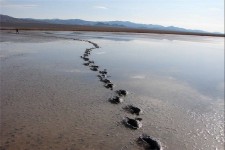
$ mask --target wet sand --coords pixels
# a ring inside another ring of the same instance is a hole
[[[126,81],[113,79],[117,89],[128,89],[130,93],[122,105],[113,105],[107,100],[114,95],[114,91],[105,88],[97,77],[98,73],[90,70],[86,66],[82,65],[84,63],[80,56],[84,54],[85,49],[93,47],[93,44],[83,41],[75,40],[71,37],[35,32],[25,32],[17,35],[9,31],[1,33],[1,128],[1,149],[7,149],[11,150],[20,149],[66,149],[70,150],[75,149],[105,149],[143,149],[143,147],[137,144],[138,137],[143,133],[147,133],[161,141],[164,149],[199,149],[222,148],[224,139],[222,120],[221,112],[211,112],[202,117],[200,108],[206,110],[201,100],[208,99],[189,88],[181,85],[177,82],[153,76],[147,80]],[[126,128],[122,122],[125,116],[134,118],[134,114],[130,114],[123,110],[123,107],[130,104],[143,108],[144,114],[140,116],[143,118],[143,127],[138,130],[133,130]],[[174,98],[174,103],[183,103],[188,102],[188,99],[199,99],[199,106],[188,103],[187,107],[193,108],[196,110],[191,112],[183,110],[176,105],[173,105],[165,100]],[[211,126],[211,121],[216,118],[219,125]],[[167,86],[172,84],[178,92],[173,95],[174,91]],[[211,129],[208,134],[205,129],[198,132],[205,125]],[[220,111],[223,104],[215,104]],[[138,87],[146,89],[146,91],[139,92]],[[220,136],[210,136],[219,132]],[[180,98],[184,99],[181,102],[176,100]],[[140,75],[133,78],[141,79]],[[100,66],[108,67],[101,63]],[[186,94],[188,90],[191,96]],[[106,68],[110,72],[110,68]],[[144,84],[147,82],[152,84]],[[212,141],[213,145],[209,145]],[[101,48],[101,43],[98,43]]]
[[[1,149],[17,150],[33,149],[70,149],[120,149],[126,145],[132,149],[137,149],[137,145],[131,143],[136,137],[132,132],[120,125],[120,120],[114,118],[123,118],[123,111],[110,104],[107,100],[112,93],[100,85],[94,73],[82,67],[82,60],[77,56],[72,55],[71,62],[64,62],[65,58],[63,57],[57,57],[49,61],[49,57],[41,58],[37,55],[50,55],[43,49],[37,49],[33,50],[24,46],[29,42],[33,43],[40,42],[39,44],[47,43],[47,47],[53,45],[55,40],[71,47],[70,50],[62,49],[56,49],[49,53],[69,53],[65,57],[69,56],[71,50],[76,49],[81,55],[86,48],[92,45],[75,41],[71,41],[54,38],[44,39],[34,36],[31,42],[30,35],[15,35],[5,35],[10,38],[8,47],[14,43],[23,43],[15,51],[9,48],[7,52],[2,47],[1,62]],[[77,50],[76,45],[83,47],[84,49]],[[1,39],[5,40],[5,38],[3,33]]]

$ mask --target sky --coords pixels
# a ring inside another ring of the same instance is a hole
[[[117,20],[122,21],[129,21],[137,23],[152,24],[156,24],[166,26],[175,26],[190,29],[196,29],[213,32],[219,32],[224,33],[224,0],[0,0],[0,13],[6,15],[18,18],[54,19],[80,19],[92,21],[113,21]]]

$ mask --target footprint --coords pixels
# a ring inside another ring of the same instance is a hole
[[[133,129],[138,129],[142,127],[142,122],[141,124],[142,118],[138,118],[132,119],[128,117],[127,117],[123,119],[123,122],[125,126],[130,128]]]
[[[124,90],[116,90],[118,91],[114,91],[120,96],[126,96],[128,93],[128,91]]]
[[[102,70],[104,71],[99,71],[99,73],[103,75],[103,74],[107,74],[107,72],[108,74],[107,69]]]
[[[132,105],[129,105],[123,108],[123,109],[132,114],[140,115],[140,114],[144,112],[139,108]]]
[[[108,83],[104,85],[106,88],[113,90],[114,86],[114,84],[112,83]]]
[[[144,146],[146,150],[162,150],[162,147],[160,141],[159,141],[156,139],[148,135],[144,134],[143,134],[139,137],[138,141],[138,145],[139,144]]]
[[[110,102],[114,104],[118,104],[123,102],[123,99],[117,96],[113,96],[115,97],[109,99]]]

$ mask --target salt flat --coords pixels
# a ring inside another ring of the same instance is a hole
[[[141,34],[127,33],[81,32],[31,31],[20,31],[20,34],[16,34],[12,31],[1,31],[1,50],[0,54],[1,64],[1,148],[10,150],[19,149],[126,149],[143,149],[136,141],[141,134],[145,133],[154,137],[160,141],[164,149],[223,149],[224,145],[224,56],[224,45],[223,38],[173,35]],[[111,80],[115,85],[115,89],[106,89],[97,77],[98,73],[83,65],[84,61],[80,57],[86,49],[94,46],[86,41],[91,41],[98,44],[101,48],[93,49],[90,59],[95,61],[101,70],[107,69]],[[136,116],[125,111],[123,107],[131,104],[143,109],[142,119],[143,127],[137,130],[126,128],[122,122],[124,116],[133,118]],[[108,99],[114,95],[114,90],[123,89],[129,92],[122,103],[117,105],[109,103]],[[81,41],[72,39],[80,39]]]

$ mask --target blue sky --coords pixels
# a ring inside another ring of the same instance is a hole
[[[114,21],[112,20],[130,21],[138,23],[153,24],[157,24],[167,26],[175,26],[182,27],[190,29],[199,29],[212,32],[224,32],[224,0],[0,0],[0,6],[1,14],[9,15],[14,17],[23,18],[37,18],[41,19],[48,18],[73,19],[81,19],[93,21]]]

